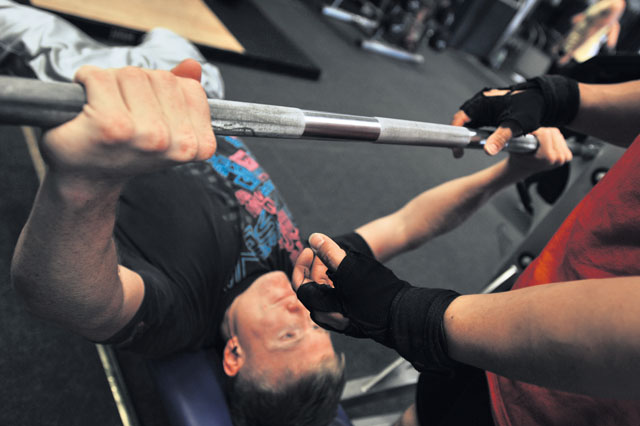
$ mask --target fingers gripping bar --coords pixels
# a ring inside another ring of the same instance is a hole
[[[290,107],[211,99],[209,103],[213,128],[217,135],[301,139],[326,139],[407,145],[470,148],[482,148],[490,132],[440,124],[378,117],[367,117],[306,110]],[[42,82],[37,80],[14,77],[0,76],[0,122],[6,124],[29,125],[43,127],[54,127],[72,119],[81,112],[86,99],[82,86],[75,83]],[[535,152],[539,144],[534,136],[529,135],[515,138],[508,143],[507,149],[511,152]]]

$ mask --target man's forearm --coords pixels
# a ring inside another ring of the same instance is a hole
[[[447,182],[423,193],[409,202],[402,210],[404,221],[407,225],[407,234],[410,247],[416,247],[421,245],[432,238],[450,231],[458,226],[485,204],[494,194],[528,175],[527,171],[517,170],[510,166],[508,158],[498,163],[480,171],[464,177]]]
[[[453,301],[445,313],[445,328],[450,356],[458,361],[491,371],[503,376],[551,388],[603,397],[640,398],[640,317],[637,312],[640,299],[640,277],[624,277],[551,284],[496,294],[462,296]]]
[[[68,184],[49,172],[45,178],[39,191],[30,216],[21,234],[12,263],[12,278],[17,291],[22,295],[31,311],[38,315],[63,324],[83,334],[89,334],[93,338],[100,338],[104,318],[118,314],[123,298],[118,272],[117,256],[112,237],[116,208],[120,185],[105,185],[101,188],[90,188],[85,185]]]
[[[582,133],[591,135],[620,146],[628,146],[640,132],[640,80],[617,84],[600,84],[596,85],[580,83],[580,106],[576,118],[570,123],[569,127]]]
[[[76,118],[46,132],[41,145],[49,170],[40,189],[31,214],[19,240],[12,264],[12,278],[16,288],[34,313],[62,324],[95,341],[107,338],[122,328],[138,310],[144,294],[144,282],[138,273],[118,264],[116,250],[112,236],[119,193],[127,179],[180,164],[210,159],[216,148],[205,91],[199,83],[202,66],[189,58],[169,72],[128,67],[117,69],[102,69],[92,66],[80,67],[74,79],[85,87],[87,103]]]
[[[510,166],[509,161],[505,159],[497,164],[467,176],[449,181],[426,191],[413,199],[402,208],[394,213],[364,225],[356,230],[370,245],[377,259],[383,262],[403,252],[417,247],[429,240],[453,229],[470,216],[498,191],[524,177],[528,174],[526,171],[518,170]]]

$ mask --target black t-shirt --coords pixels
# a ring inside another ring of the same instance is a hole
[[[137,177],[129,182],[121,195],[114,234],[121,264],[139,273],[145,282],[145,294],[140,308],[127,326],[105,342],[152,357],[214,345],[219,337],[219,328],[226,310],[236,296],[243,292],[259,275],[279,269],[290,276],[295,260],[303,248],[299,232],[285,204],[269,177],[243,143],[238,138],[218,138],[218,151],[209,161],[182,165],[155,173]],[[342,243],[362,252],[372,253],[363,239],[353,233],[338,238]]]

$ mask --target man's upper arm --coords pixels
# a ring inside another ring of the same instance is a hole
[[[121,313],[117,320],[113,323],[114,330],[109,336],[109,337],[116,333],[129,323],[140,307],[144,296],[144,282],[140,274],[122,265],[118,265],[118,274],[122,283],[123,293],[123,299]]]
[[[144,296],[144,283],[142,277],[136,272],[122,265],[118,265],[118,275],[120,283],[114,291],[110,301],[105,301],[104,308],[99,315],[103,318],[97,321],[99,325],[95,327],[84,328],[79,324],[76,332],[93,341],[103,341],[115,335],[129,323],[140,307]]]

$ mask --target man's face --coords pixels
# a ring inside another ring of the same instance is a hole
[[[328,332],[318,326],[311,320],[309,311],[301,304],[292,288],[289,280],[283,272],[274,271],[260,277],[232,303],[227,312],[231,331],[236,336],[246,358],[244,366],[258,373],[265,372],[271,377],[277,378],[287,369],[298,375],[307,371],[325,359],[335,356]]]

